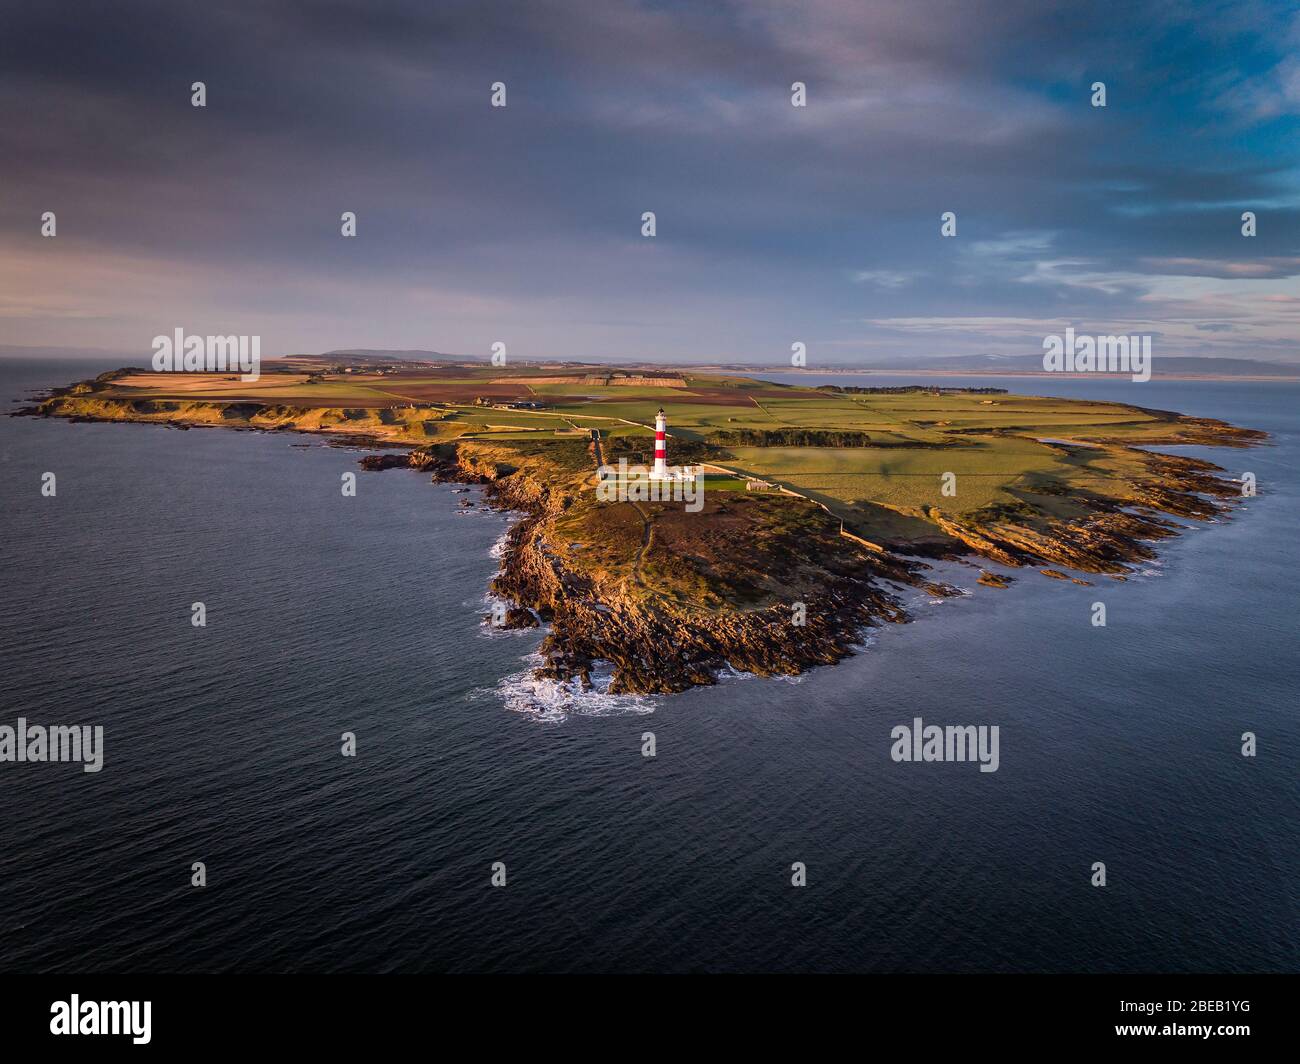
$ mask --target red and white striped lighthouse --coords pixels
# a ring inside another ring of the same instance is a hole
[[[668,479],[666,463],[666,416],[664,410],[660,408],[656,417],[655,446],[655,459],[651,479],[662,480]]]

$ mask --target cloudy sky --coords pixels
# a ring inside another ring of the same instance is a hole
[[[97,347],[148,354],[153,335],[173,331],[261,334],[264,355],[345,347],[418,348],[485,355],[499,339],[513,356],[788,362],[791,342],[806,342],[811,365],[981,353],[1038,354],[1046,332],[1152,332],[1159,354],[1300,358],[1300,14],[1284,3],[818,0],[715,3],[620,0],[176,3],[7,3],[0,15],[0,343]],[[357,212],[358,236],[340,236],[341,212]],[[1258,236],[1241,236],[1242,211],[1258,213]],[[43,211],[57,213],[57,237],[41,238]],[[793,81],[807,83],[807,107],[790,106]],[[940,237],[942,212],[956,212],[957,236]],[[489,106],[494,81],[507,84],[507,107]],[[206,82],[207,107],[191,107],[192,82]],[[656,212],[658,235],[641,237],[642,212]],[[1107,107],[1091,106],[1092,82],[1106,83]]]

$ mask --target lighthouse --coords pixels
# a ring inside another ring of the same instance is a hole
[[[655,457],[651,478],[655,480],[664,480],[669,479],[666,464],[666,416],[664,411],[661,407],[656,415],[655,434]]]

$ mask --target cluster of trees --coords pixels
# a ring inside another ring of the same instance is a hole
[[[756,429],[742,428],[718,430],[708,436],[709,442],[724,446],[755,446],[868,447],[873,445],[868,433],[855,430],[826,430],[791,427],[779,429]]]
[[[916,385],[907,386],[871,387],[824,385],[817,387],[817,390],[854,394],[1009,394],[1007,389],[991,387],[947,387]]]
[[[647,464],[653,461],[654,441],[650,436],[613,435],[601,437],[603,452],[607,461],[625,456],[631,461]],[[702,441],[690,441],[674,438],[668,443],[668,458],[671,465],[696,464],[721,457],[716,448]]]

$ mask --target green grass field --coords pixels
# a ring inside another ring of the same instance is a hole
[[[685,372],[673,387],[650,384],[641,372],[588,368],[408,367],[388,371],[329,372],[300,359],[293,372],[264,371],[261,380],[246,384],[229,375],[136,374],[106,383],[95,398],[160,399],[188,404],[268,403],[275,409],[259,417],[310,430],[344,431],[350,427],[408,443],[464,438],[516,448],[585,447],[591,428],[608,437],[648,437],[660,405],[669,416],[669,463],[709,461],[733,472],[709,480],[712,491],[744,491],[744,477],[757,477],[812,498],[856,528],[909,527],[931,507],[958,514],[1031,500],[1047,512],[1067,513],[1071,488],[1125,500],[1142,474],[1142,458],[1122,444],[1177,440],[1183,430],[1177,416],[1114,403],[978,393],[849,393],[776,384],[759,379]],[[868,434],[868,446],[716,445],[715,433],[741,430],[774,433],[803,430]],[[1039,437],[1099,444],[1088,450],[1040,441]],[[541,403],[540,409],[510,409],[520,403]],[[602,383],[627,378],[631,384]]]

